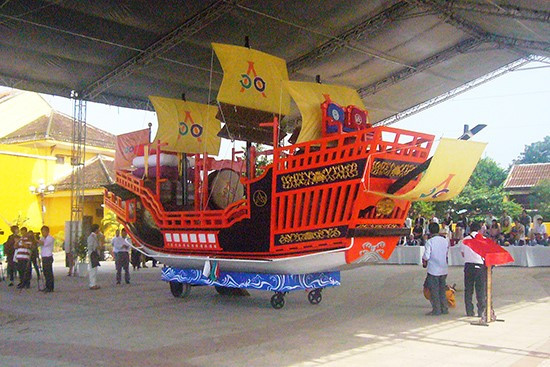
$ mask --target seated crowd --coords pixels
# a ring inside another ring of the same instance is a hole
[[[550,245],[546,228],[541,215],[535,215],[532,220],[524,209],[522,214],[513,220],[505,211],[500,218],[495,218],[491,212],[488,213],[484,220],[479,222],[481,226],[481,233],[503,246],[541,245],[546,246]],[[427,230],[429,223],[435,222],[440,225],[440,234],[450,240],[452,245],[457,243],[470,233],[471,223],[465,214],[460,215],[457,222],[453,223],[452,217],[449,212],[443,220],[439,220],[435,215],[429,220],[419,215],[414,220],[407,218],[405,225],[411,229],[411,233],[408,237],[401,240],[399,244],[414,246],[423,246],[428,238],[428,234]]]

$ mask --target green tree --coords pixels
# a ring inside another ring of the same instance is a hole
[[[267,155],[261,155],[256,159],[255,176],[257,177],[261,175],[265,170],[266,166],[272,163],[272,158],[271,158]],[[259,153],[264,151],[267,149],[261,144],[254,143],[252,144],[255,148],[257,153]]]
[[[431,218],[436,211],[435,208],[435,202],[416,201],[412,203],[410,211],[409,217],[414,218],[419,214],[426,218]]]
[[[477,165],[468,182],[468,186],[475,188],[479,188],[496,187],[500,186],[505,180],[507,176],[507,171],[499,166],[493,159],[487,157],[480,160]]]
[[[104,212],[104,216],[102,220],[101,221],[101,231],[105,235],[106,239],[109,239],[114,237],[115,232],[120,226],[119,222],[117,221],[116,214],[112,211],[106,208],[105,208]]]
[[[524,151],[520,155],[514,162],[514,164],[544,163],[550,163],[550,136],[546,136],[542,141],[535,142],[529,145],[526,145]]]
[[[531,195],[533,199],[534,206],[537,210],[537,214],[540,214],[547,222],[550,218],[550,180],[547,179],[540,182],[535,186],[533,187],[533,191]]]

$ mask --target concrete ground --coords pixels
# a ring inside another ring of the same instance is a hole
[[[171,296],[168,285],[160,280],[160,269],[143,269],[132,273],[132,284],[115,286],[113,262],[102,263],[98,277],[101,290],[88,290],[86,278],[67,277],[62,263],[56,262],[56,292],[49,294],[37,292],[35,278],[32,289],[19,291],[0,281],[0,366],[290,366],[452,366],[550,366],[550,268],[499,268],[494,271],[495,309],[498,317],[506,320],[486,327],[469,325],[477,319],[464,317],[462,268],[451,267],[448,283],[457,283],[457,308],[450,310],[450,314],[438,317],[424,316],[431,309],[421,292],[425,270],[418,266],[380,265],[367,266],[342,273],[342,286],[324,290],[321,305],[310,305],[304,291],[288,294],[284,309],[274,311],[269,304],[270,292],[251,291],[251,297],[222,297],[209,287],[194,287],[188,299],[176,299]]]

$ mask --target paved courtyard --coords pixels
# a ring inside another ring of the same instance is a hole
[[[288,294],[285,308],[273,310],[269,302],[272,293],[252,291],[250,297],[219,296],[212,288],[194,287],[187,299],[176,299],[171,296],[168,285],[160,280],[160,268],[150,268],[132,272],[131,285],[115,285],[113,262],[102,263],[98,278],[101,289],[93,292],[87,288],[87,279],[68,277],[60,262],[55,266],[56,291],[48,295],[37,291],[35,278],[30,290],[19,291],[0,281],[0,366],[324,366],[494,366],[550,366],[550,268],[499,268],[494,271],[495,307],[498,317],[505,320],[486,327],[469,325],[477,319],[464,317],[462,268],[451,267],[448,283],[457,283],[457,307],[442,317],[429,317],[424,315],[431,308],[420,291],[426,272],[419,266],[371,265],[342,273],[342,286],[325,290],[321,305],[310,305],[304,291]]]

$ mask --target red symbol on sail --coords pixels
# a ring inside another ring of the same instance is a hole
[[[246,74],[241,74],[242,79],[240,80],[241,88],[241,93],[245,91],[245,89],[249,89],[253,86],[257,91],[261,93],[263,97],[267,98],[265,94],[266,83],[262,78],[258,76],[256,71],[254,67],[254,62],[248,60],[248,69]],[[251,74],[254,78],[252,80]]]

